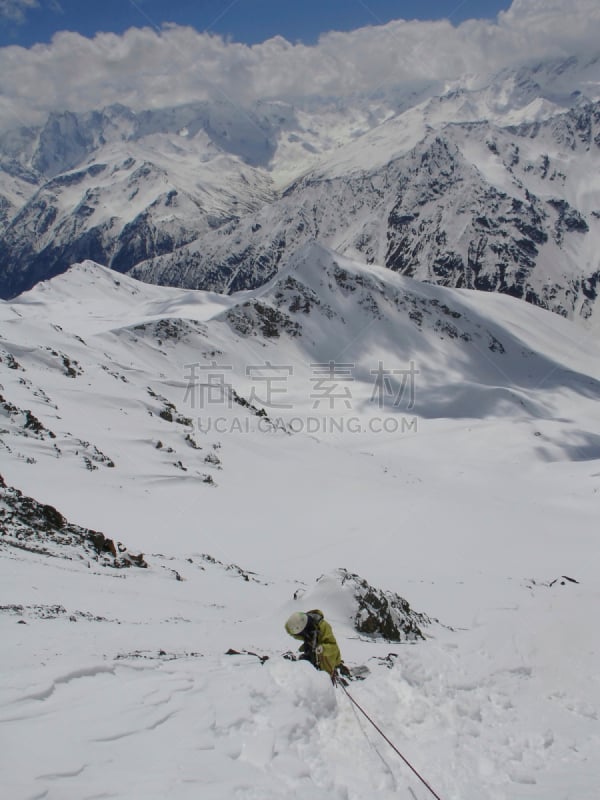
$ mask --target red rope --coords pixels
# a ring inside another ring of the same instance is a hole
[[[367,713],[350,694],[345,686],[341,683],[338,683],[350,700],[366,718],[403,761],[437,800],[442,800],[439,796],[428,783],[410,763],[386,735],[371,718]]]

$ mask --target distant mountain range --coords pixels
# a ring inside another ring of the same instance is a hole
[[[398,273],[440,285],[505,292],[573,319],[593,317],[600,279],[600,58],[582,61],[571,57],[440,88],[436,85],[367,97],[322,101],[303,108],[268,101],[243,110],[227,103],[199,103],[177,108],[139,112],[118,105],[91,113],[53,113],[42,128],[20,128],[0,135],[0,295],[7,299],[87,258],[149,282],[228,293],[261,286],[283,268],[297,249],[312,239],[358,261],[383,265]]]

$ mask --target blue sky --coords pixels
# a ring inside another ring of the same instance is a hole
[[[129,27],[159,26],[167,22],[191,26],[200,31],[209,30],[248,44],[255,44],[278,34],[292,41],[315,42],[320,33],[332,30],[348,31],[367,25],[376,25],[400,18],[428,20],[446,18],[457,24],[468,18],[495,18],[499,11],[508,9],[511,0],[0,0],[0,46],[15,44],[27,47],[38,42],[48,42],[54,33],[61,30],[77,31],[85,36],[91,36],[100,31],[121,33]]]

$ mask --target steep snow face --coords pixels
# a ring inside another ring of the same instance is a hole
[[[229,296],[148,285],[87,261],[0,307],[0,446],[2,453],[0,512],[0,631],[6,651],[0,666],[3,785],[11,797],[220,798],[318,798],[425,797],[428,793],[324,674],[281,656],[298,645],[282,629],[291,611],[321,608],[333,627],[347,664],[368,664],[371,674],[348,689],[443,799],[596,800],[599,736],[597,538],[600,376],[597,341],[572,322],[506,296],[426,285],[381,267],[361,264],[313,244],[305,246],[263,287]],[[365,610],[383,605],[415,624],[392,642],[385,616],[379,627],[366,624]],[[112,551],[89,546],[88,534],[100,531],[118,555],[142,552],[146,569],[117,569]]]

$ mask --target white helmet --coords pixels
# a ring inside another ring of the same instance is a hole
[[[308,622],[308,617],[306,613],[302,612],[294,612],[289,618],[285,624],[285,628],[288,633],[293,636],[300,634],[305,628]]]

